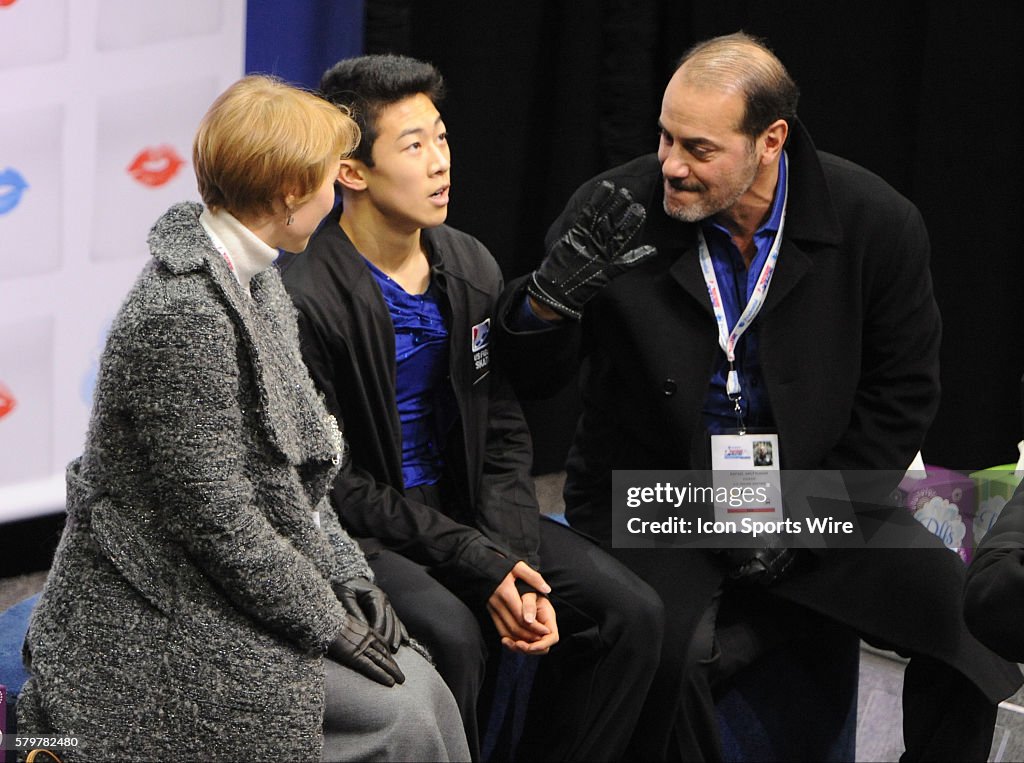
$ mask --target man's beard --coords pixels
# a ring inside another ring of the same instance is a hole
[[[734,182],[729,182],[727,186],[719,188],[717,192],[711,191],[698,181],[699,188],[693,188],[688,182],[677,179],[664,179],[665,182],[675,190],[688,190],[699,194],[695,200],[687,204],[672,203],[667,193],[664,197],[663,204],[666,214],[674,219],[688,223],[698,222],[731,208],[751,187],[757,175],[758,163],[752,158],[751,162],[743,168],[743,175]],[[723,180],[732,181],[731,177]]]

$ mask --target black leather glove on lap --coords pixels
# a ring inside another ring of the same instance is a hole
[[[626,250],[633,237],[643,224],[646,213],[641,204],[635,203],[627,189],[617,189],[609,181],[602,181],[582,208],[569,230],[551,246],[545,258],[528,283],[527,290],[533,298],[568,318],[580,320],[584,304],[613,278],[657,251],[649,245]]]
[[[397,651],[403,638],[407,639],[408,635],[392,606],[385,592],[377,586],[364,578],[353,578],[342,584],[336,584],[332,586],[337,597],[350,615],[368,624],[393,653]]]
[[[388,647],[366,623],[350,615],[344,625],[327,649],[327,656],[335,662],[348,667],[377,682],[389,687],[399,683],[404,683],[405,677]]]

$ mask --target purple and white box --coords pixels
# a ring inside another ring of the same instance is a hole
[[[957,553],[965,563],[969,563],[973,554],[973,518],[975,506],[975,483],[970,477],[942,467],[927,465],[923,474],[919,471],[912,471],[901,481],[900,490],[904,498],[904,504],[920,522],[940,539],[946,547]]]

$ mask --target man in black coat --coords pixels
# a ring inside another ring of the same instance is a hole
[[[537,271],[507,288],[497,346],[514,382],[522,394],[538,394],[572,375],[581,358],[582,414],[567,464],[566,506],[571,524],[613,546],[612,471],[711,468],[712,447],[746,442],[747,430],[769,430],[775,458],[785,470],[906,470],[937,409],[940,320],[929,277],[927,233],[917,209],[882,180],[843,159],[817,152],[796,116],[797,89],[780,61],[757,40],[738,33],[702,43],[685,55],[663,94],[658,151],[612,170],[581,186],[548,234],[548,255]],[[870,641],[912,656],[904,682],[905,759],[987,759],[998,702],[1021,684],[1019,671],[980,645],[965,629],[960,602],[962,563],[923,528],[892,513],[888,548],[834,549],[818,552],[761,549],[725,554],[702,549],[612,548],[612,552],[655,588],[665,601],[667,622],[661,664],[630,750],[636,758],[700,760],[721,757],[713,713],[714,687],[775,644],[817,634],[825,623],[842,623]]]

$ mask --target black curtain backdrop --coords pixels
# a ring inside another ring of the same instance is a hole
[[[577,185],[594,174],[654,148],[661,93],[680,54],[694,41],[740,29],[764,37],[790,70],[802,91],[799,113],[820,148],[843,156],[878,173],[920,207],[932,238],[932,271],[944,326],[941,408],[924,447],[925,462],[965,471],[1015,461],[1021,433],[1021,379],[1024,368],[1024,342],[1019,339],[1022,267],[1021,245],[1024,61],[1024,4],[1005,2],[751,1],[508,0],[414,3],[409,0],[366,0],[365,52],[402,52],[434,62],[446,77],[449,95],[442,109],[451,134],[454,174],[450,223],[477,236],[491,249],[508,278],[530,271],[541,260],[543,235]],[[574,388],[550,400],[524,403],[535,439],[537,473],[560,470],[579,408]]]

